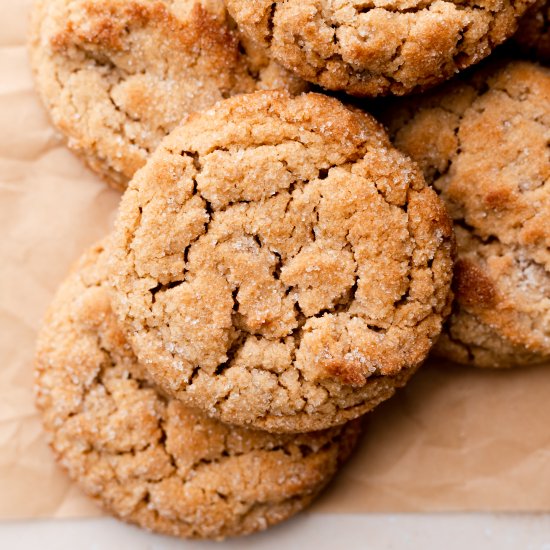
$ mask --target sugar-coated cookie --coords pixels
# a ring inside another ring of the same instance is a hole
[[[270,52],[276,60],[305,79],[332,90],[343,90],[356,96],[374,96],[391,93],[399,95],[423,90],[452,76],[457,72],[483,59],[498,45],[515,32],[518,20],[534,0],[464,2],[457,0],[385,0],[379,1],[337,0],[227,0],[228,8],[244,33]]]
[[[158,393],[150,383],[122,334],[110,307],[109,289],[105,283],[108,250],[101,243],[85,254],[60,289],[51,306],[39,338],[36,377],[37,402],[55,455],[71,476],[87,493],[114,515],[153,531],[182,537],[215,538],[248,534],[285,520],[306,507],[332,477],[343,460],[349,455],[357,440],[360,428],[358,421],[326,431],[299,435],[276,435],[225,425]]]
[[[128,181],[160,142],[189,112],[209,107],[225,97],[256,90],[283,87],[297,94],[305,89],[305,83],[269,60],[261,49],[241,40],[227,14],[222,0],[38,0],[34,6],[31,28],[30,52],[37,88],[55,124],[68,139],[69,146],[114,187],[124,189]]]
[[[293,98],[286,92],[258,92],[225,100],[209,111],[193,115],[169,136],[132,181],[122,201],[113,249],[114,307],[136,353],[158,385],[168,393],[224,421],[274,431],[305,431],[326,428],[359,416],[392,395],[421,364],[439,333],[450,302],[452,227],[443,203],[425,183],[416,165],[392,147],[382,127],[367,114],[350,110],[334,98],[312,93]]]
[[[436,349],[438,354],[456,361],[487,367],[500,367],[543,362],[550,358],[550,148],[550,70],[529,62],[500,62],[480,68],[467,78],[459,78],[433,94],[395,103],[382,115],[390,128],[396,146],[419,162],[428,182],[433,184],[445,201],[455,224],[458,246],[455,282],[456,300],[453,314]]]

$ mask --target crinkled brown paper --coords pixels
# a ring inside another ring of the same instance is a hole
[[[88,171],[65,147],[53,128],[34,93],[25,50],[26,19],[31,0],[0,0],[0,351],[0,519],[93,516],[100,513],[67,479],[55,464],[46,444],[32,400],[32,362],[36,333],[45,309],[72,262],[91,244],[109,231],[120,196]],[[501,372],[487,372],[466,368],[435,365],[424,368],[404,391],[370,415],[361,448],[313,511],[338,512],[460,511],[477,510],[550,511],[550,368],[534,368]]]

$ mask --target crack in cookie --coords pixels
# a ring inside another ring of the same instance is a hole
[[[448,310],[451,273],[452,228],[445,209],[435,193],[426,187],[416,166],[392,148],[384,132],[371,117],[322,95],[309,94],[293,99],[283,92],[259,93],[227,100],[206,112],[194,115],[166,139],[129,186],[120,210],[113,253],[114,306],[135,351],[159,386],[179,399],[225,421],[275,431],[306,431],[340,424],[373,408],[406,382],[427,355]]]

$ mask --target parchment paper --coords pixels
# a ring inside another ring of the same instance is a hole
[[[55,464],[45,442],[32,398],[32,362],[35,337],[43,314],[58,284],[64,277],[71,263],[92,243],[109,232],[119,198],[69,153],[52,127],[33,90],[25,49],[26,17],[31,0],[0,0],[0,211],[0,519],[25,519],[37,517],[90,517],[101,513],[73,486]],[[316,512],[467,511],[471,510],[550,511],[550,368],[534,368],[501,372],[489,372],[444,365],[431,365],[424,368],[404,391],[370,415],[361,448],[312,511]]]

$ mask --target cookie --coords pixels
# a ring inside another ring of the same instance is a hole
[[[550,131],[550,71],[533,63],[515,61],[488,65],[432,94],[392,105],[383,116],[390,128],[396,146],[419,163],[428,182],[433,184],[447,204],[456,228],[458,252],[455,280],[456,303],[445,334],[436,348],[437,354],[451,359],[486,367],[500,367],[543,362],[550,358],[550,153],[548,146]]]
[[[414,164],[392,147],[384,131],[368,114],[349,110],[337,100],[313,92],[293,98],[285,92],[258,92],[225,100],[209,111],[193,115],[167,138],[129,185],[119,212],[113,254],[114,307],[136,353],[158,385],[173,396],[227,422],[281,432],[318,430],[348,421],[373,408],[405,383],[423,360],[438,335],[448,306],[451,275],[452,226],[442,202],[426,184]]]
[[[520,21],[518,30],[514,36],[514,40],[526,54],[530,55],[541,62],[546,64],[550,63],[550,5],[547,0],[543,0],[536,3],[526,14]]]
[[[297,94],[305,89],[305,83],[270,61],[260,49],[241,42],[221,0],[38,0],[34,7],[31,28],[30,53],[37,87],[55,125],[68,139],[69,146],[85,160],[89,166],[116,188],[123,190],[129,180],[159,143],[189,112],[209,107],[222,98],[259,89],[283,87]]]
[[[305,79],[331,90],[342,90],[357,96],[375,96],[387,94],[402,94],[421,91],[442,81],[485,57],[516,30],[518,19],[534,1],[529,0],[471,3],[464,3],[456,0],[360,2],[356,0],[323,1],[319,0],[227,0],[228,9],[244,33],[270,52],[276,60]]]
[[[285,520],[307,506],[332,477],[357,442],[360,427],[358,420],[343,427],[311,434],[277,435],[225,425],[160,394],[151,385],[119,328],[110,306],[109,289],[105,283],[107,248],[101,243],[85,254],[59,291],[49,310],[38,344],[36,379],[37,402],[53,449],[59,461],[84,491],[114,515],[153,531],[182,537],[215,538],[248,534]]]

